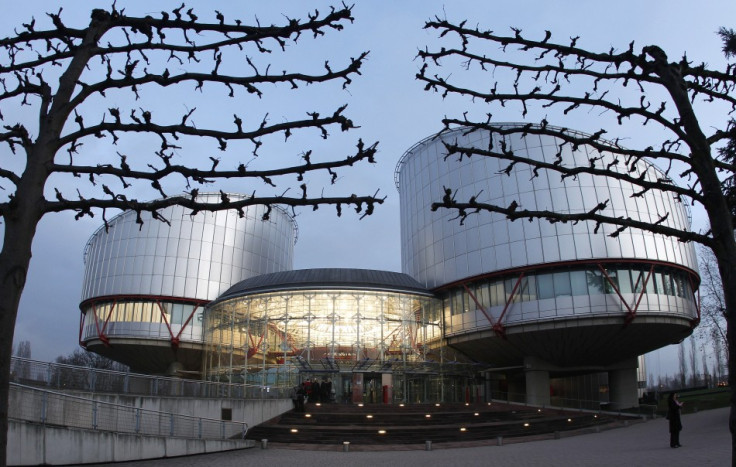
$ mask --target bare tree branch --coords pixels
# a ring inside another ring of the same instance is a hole
[[[190,108],[186,97],[178,104],[187,107],[179,119],[170,117],[170,101],[165,101],[165,114],[151,102],[149,90],[178,89],[188,86],[202,92],[207,85],[207,99],[217,104],[217,96],[209,96],[210,84],[225,91],[224,97],[236,97],[236,91],[245,90],[237,103],[253,114],[244,100],[305,87],[335,84],[345,89],[360,72],[369,52],[360,52],[339,66],[320,60],[316,71],[290,70],[271,71],[271,64],[259,62],[294,47],[304,36],[319,38],[331,30],[338,31],[354,19],[349,5],[308,14],[306,20],[286,17],[281,25],[249,25],[216,12],[216,23],[202,22],[193,10],[180,7],[157,18],[128,16],[113,4],[109,11],[93,9],[88,26],[81,28],[66,26],[59,11],[47,14],[50,24],[45,31],[33,18],[12,36],[0,40],[0,144],[11,153],[12,164],[0,168],[0,213],[4,236],[0,255],[0,466],[4,465],[7,449],[7,425],[10,354],[17,313],[30,262],[33,240],[38,223],[47,213],[69,211],[78,219],[102,212],[103,223],[108,226],[107,211],[133,210],[142,224],[144,212],[156,220],[168,222],[158,211],[176,204],[197,211],[233,210],[244,216],[246,206],[265,205],[264,221],[277,206],[318,209],[322,205],[333,207],[339,217],[347,207],[363,219],[385,200],[378,193],[325,195],[318,186],[309,188],[307,176],[324,170],[333,185],[338,178],[338,170],[362,162],[375,163],[377,143],[367,144],[359,139],[356,151],[340,159],[327,154],[318,159],[309,148],[293,163],[262,154],[254,168],[235,160],[229,142],[248,141],[255,157],[269,135],[280,135],[286,140],[298,133],[313,131],[326,140],[331,131],[349,131],[358,127],[345,114],[346,104],[332,110],[303,110],[307,116],[269,121],[268,112],[260,122],[233,114],[223,125],[221,107],[210,111],[217,121],[206,128],[194,123],[195,107]],[[199,189],[229,179],[239,179],[248,197],[234,201],[223,190],[218,204],[198,200]],[[203,138],[214,142],[224,157],[201,155],[197,162],[173,163],[187,144]],[[104,143],[115,145],[127,136],[139,136],[141,143],[129,157],[125,147],[107,154]],[[138,201],[139,188],[155,191],[160,198],[153,201]],[[123,102],[135,102],[127,108],[120,108],[121,93]],[[295,60],[285,60],[288,68],[295,68]],[[151,151],[140,150],[140,146],[150,145],[153,136]],[[168,197],[166,190],[186,194]],[[31,110],[36,115],[24,121]]]

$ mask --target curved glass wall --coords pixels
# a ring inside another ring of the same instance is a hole
[[[250,384],[263,387],[287,387],[310,377],[335,379],[337,398],[374,402],[377,392],[385,386],[391,388],[391,400],[440,400],[436,370],[432,372],[436,383],[433,387],[425,376],[420,383],[408,375],[427,371],[432,362],[441,363],[444,357],[440,345],[442,334],[440,301],[430,297],[396,292],[336,289],[332,290],[304,290],[257,294],[224,300],[208,306],[205,319],[205,338],[206,352],[204,372],[208,380]],[[355,397],[358,385],[365,385],[365,399]],[[408,397],[407,392],[422,392],[421,397]],[[400,373],[399,381],[392,377]],[[427,391],[435,393],[428,397]]]
[[[157,300],[151,297],[139,298],[123,297],[90,302],[86,304],[82,318],[81,341],[99,338],[100,336],[158,338],[198,343],[202,343],[202,330],[204,307],[204,302]]]
[[[397,165],[395,179],[400,196],[402,256],[402,270],[430,289],[467,278],[509,269],[566,261],[615,258],[628,259],[646,258],[651,260],[677,264],[694,271],[698,270],[693,244],[631,228],[612,236],[616,228],[603,225],[598,230],[593,222],[562,223],[510,221],[503,215],[490,213],[469,216],[461,225],[454,212],[442,209],[432,212],[431,203],[443,200],[443,186],[456,190],[455,200],[467,200],[474,196],[477,202],[508,206],[513,202],[528,210],[552,210],[563,213],[588,212],[605,200],[609,201],[602,214],[654,223],[667,214],[661,225],[688,230],[690,223],[685,205],[671,193],[653,189],[639,194],[639,188],[631,183],[606,177],[583,174],[562,179],[557,172],[540,170],[535,174],[529,166],[518,163],[506,174],[507,162],[496,158],[479,156],[446,158],[445,142],[481,148],[499,147],[501,136],[482,131],[469,132],[463,127],[422,140],[407,151]],[[559,153],[564,165],[588,165],[593,157],[614,170],[631,170],[626,164],[613,165],[615,156],[607,152],[600,153],[584,143],[575,149],[550,136],[513,134],[504,137],[506,145],[521,156],[555,164]],[[638,160],[631,175],[654,181],[667,176],[646,160]],[[508,127],[521,124],[508,123]]]
[[[168,222],[155,221],[149,213],[124,212],[111,219],[91,236],[84,250],[85,274],[82,291],[80,342],[89,349],[142,371],[159,373],[177,371],[182,364],[188,376],[200,371],[203,344],[202,321],[204,305],[236,283],[253,276],[292,269],[293,251],[297,233],[296,221],[283,208],[276,206],[270,211],[269,220],[262,220],[268,207],[254,204],[243,209],[242,216],[236,211],[199,212],[193,215],[190,209],[180,206],[172,206],[161,209],[157,213]],[[219,193],[202,193],[197,199],[204,203],[218,203],[222,197]],[[247,199],[247,195],[229,194],[232,201]],[[180,342],[187,342],[188,354],[178,347]],[[168,340],[171,346],[161,345]]]
[[[193,216],[188,208],[173,206],[159,210],[159,215],[168,220],[169,224],[155,220],[147,213],[140,213],[144,224],[138,224],[136,212],[124,212],[109,221],[108,231],[101,227],[91,237],[84,252],[85,274],[83,284],[82,301],[97,297],[129,295],[153,295],[163,297],[182,297],[205,300],[212,300],[235,283],[247,278],[263,274],[291,269],[293,265],[293,250],[296,239],[296,222],[283,208],[275,207],[270,214],[270,221],[261,220],[267,208],[261,205],[245,207],[242,218],[235,211],[199,212]],[[199,194],[199,200],[203,202],[219,202],[220,194]],[[232,200],[245,199],[245,195],[229,194]]]
[[[638,313],[663,313],[695,319],[697,315],[692,279],[687,271],[665,265],[644,263],[632,264],[608,264],[602,267],[597,264],[577,265],[561,268],[527,271],[523,273],[499,275],[465,284],[467,288],[452,288],[444,292],[445,324],[445,336],[466,332],[471,328],[490,327],[489,319],[481,313],[485,310],[494,321],[500,319],[505,308],[504,324],[514,324],[545,319],[580,317],[587,315],[625,314],[629,309],[620,301],[624,299],[630,308],[637,308]]]

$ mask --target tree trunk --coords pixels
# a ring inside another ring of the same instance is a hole
[[[730,430],[732,442],[732,459],[731,466],[736,467],[736,359],[729,358],[736,355],[736,286],[736,259],[736,255],[719,254],[723,252],[716,252],[723,286],[723,293],[726,310],[727,332],[727,341],[729,357],[727,364],[728,368],[728,382],[731,393],[730,400],[729,431]],[[731,235],[730,242],[720,242],[732,244],[725,246],[724,250],[730,250],[727,248],[735,243]]]
[[[20,299],[25,283],[27,273],[32,254],[31,247],[38,220],[37,216],[29,215],[18,218],[6,216],[4,241],[3,248],[0,254],[0,466],[4,467],[7,462],[7,438],[8,430],[10,367],[14,330]]]

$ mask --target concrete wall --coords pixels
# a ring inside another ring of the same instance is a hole
[[[55,465],[114,462],[168,457],[246,448],[248,444],[242,440],[206,440],[137,435],[132,433],[117,433],[113,431],[100,431],[84,428],[42,424],[35,421],[25,421],[11,420],[8,435],[8,465],[33,465],[46,464]],[[74,395],[106,402],[169,413],[220,420],[223,409],[231,409],[233,421],[247,423],[249,428],[275,417],[291,409],[293,403],[288,399],[248,400],[184,398],[164,398],[118,395],[83,394],[78,393]],[[56,399],[48,399],[49,413],[64,407],[51,407],[54,403],[64,405]],[[32,391],[16,392],[15,398],[32,398]],[[21,399],[14,402],[25,406]]]
[[[133,434],[105,432],[53,426],[46,426],[34,423],[11,420],[9,424],[7,465],[59,465],[116,462],[180,456],[247,448],[254,445],[254,441],[238,440],[206,440],[142,436]]]
[[[87,397],[102,402],[131,406],[147,410],[220,420],[222,413],[222,409],[232,409],[232,421],[245,422],[251,427],[278,416],[292,408],[292,403],[290,399],[245,400],[239,399],[163,397],[94,394],[76,393],[82,397]]]

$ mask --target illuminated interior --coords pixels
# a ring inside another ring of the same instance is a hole
[[[211,305],[205,314],[205,376],[207,380],[259,386],[265,388],[288,387],[311,378],[334,380],[338,389],[338,398],[353,398],[353,386],[362,386],[365,375],[366,401],[372,402],[373,392],[390,385],[393,398],[406,400],[408,391],[418,393],[414,399],[440,398],[443,384],[442,365],[446,350],[441,347],[441,308],[439,300],[423,295],[390,291],[321,289],[263,293],[223,300]]]

